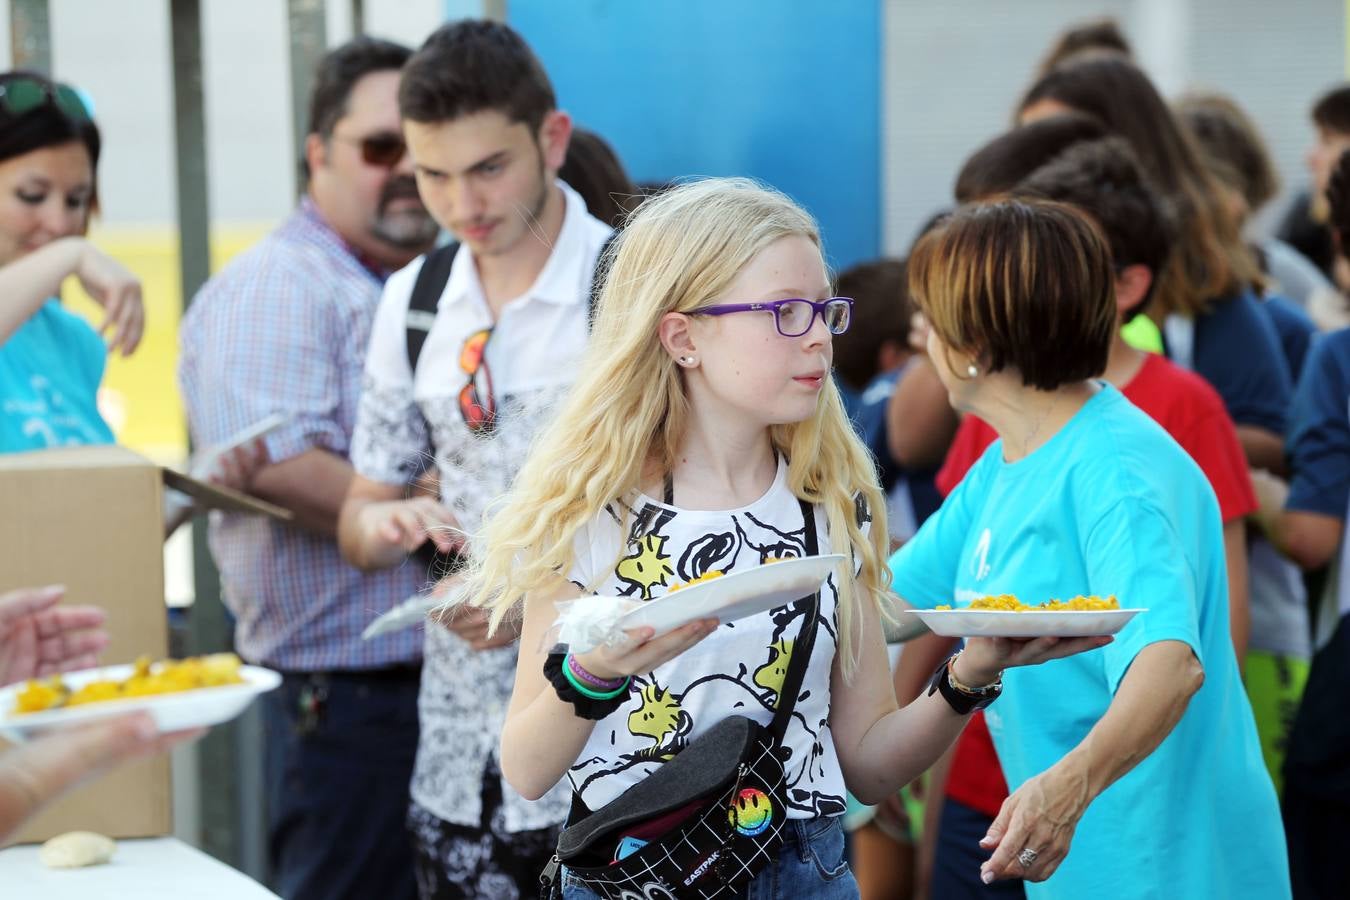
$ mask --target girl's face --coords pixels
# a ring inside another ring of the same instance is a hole
[[[87,149],[82,142],[72,142],[43,148],[0,162],[0,265],[5,265],[59,238],[85,233],[93,190],[93,171]]]
[[[738,419],[766,426],[799,422],[813,416],[832,364],[832,335],[818,314],[804,335],[788,338],[778,332],[773,311],[746,311],[717,316],[689,316],[689,352],[697,361],[696,367],[689,369],[691,397],[696,403],[704,395]],[[759,253],[740,272],[725,295],[709,301],[708,305],[749,303],[789,299],[826,300],[832,295],[818,246],[805,236],[788,236],[775,241]]]

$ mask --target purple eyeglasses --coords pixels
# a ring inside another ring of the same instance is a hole
[[[720,315],[748,311],[771,311],[774,315],[776,329],[783,337],[797,337],[807,334],[818,314],[832,335],[843,334],[849,327],[853,302],[852,298],[836,297],[820,301],[801,299],[786,299],[764,302],[721,304],[702,307],[689,311],[690,315]]]

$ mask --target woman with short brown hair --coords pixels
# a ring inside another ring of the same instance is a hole
[[[1105,366],[1115,328],[1114,266],[1107,244],[1096,225],[1073,207],[1044,201],[1009,199],[963,207],[921,240],[910,257],[910,292],[931,323],[928,351],[955,407],[983,419],[1000,434],[935,515],[891,560],[894,589],[910,603],[928,607],[1011,593],[1027,604],[1082,595],[1117,596],[1122,607],[1144,607],[1099,653],[1005,674],[1006,700],[986,717],[1012,792],[982,844],[994,854],[981,878],[1024,877],[1028,898],[1157,897],[1167,890],[1182,897],[1288,898],[1287,860],[1277,805],[1231,646],[1222,524],[1215,494],[1196,464],[1162,428],[1097,376]]]

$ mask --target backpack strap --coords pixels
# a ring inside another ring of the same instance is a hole
[[[597,256],[591,282],[591,286],[587,301],[587,321],[589,330],[594,322],[598,300],[608,273],[607,257],[612,244],[618,236],[619,232],[615,230],[608,235],[603,243]]]
[[[412,290],[405,319],[407,353],[410,371],[415,373],[419,357],[435,318],[438,303],[448,281],[454,261],[460,246],[459,242],[453,241],[427,253]]]
[[[424,344],[435,320],[437,305],[448,281],[460,244],[457,240],[428,252],[414,284],[405,318],[406,344],[410,371],[414,373]],[[596,306],[607,269],[606,256],[618,232],[614,231],[606,238],[597,257],[587,301],[587,315],[588,329],[594,318]]]

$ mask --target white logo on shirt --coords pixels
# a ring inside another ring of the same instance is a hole
[[[987,560],[991,539],[991,529],[985,528],[982,532],[975,548],[975,557],[972,561],[971,570],[976,580],[982,580],[989,574],[991,570]]]

